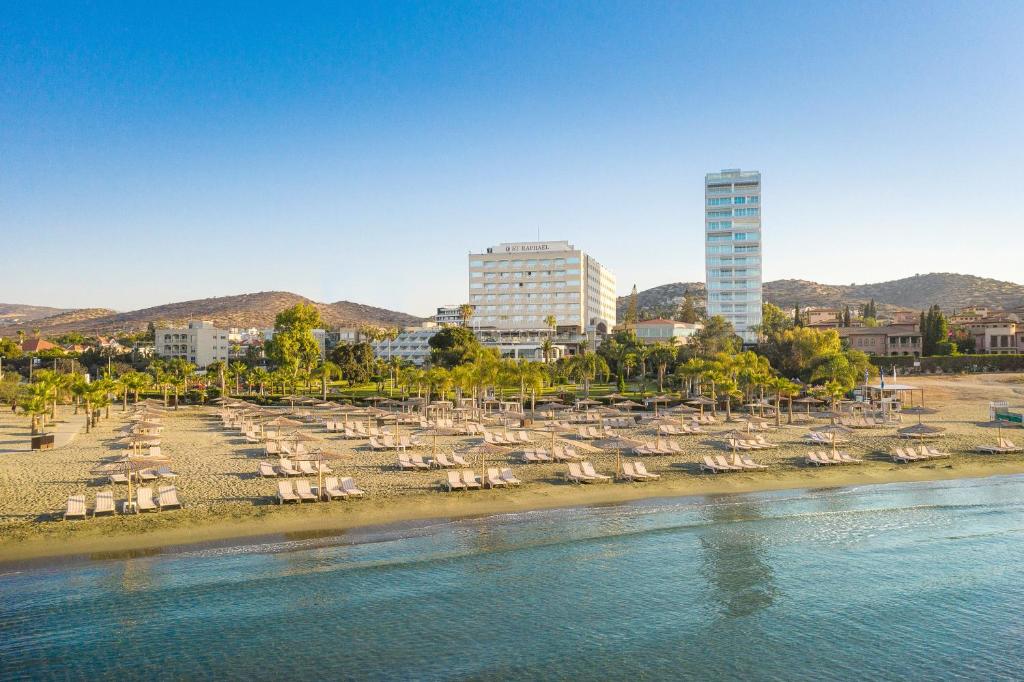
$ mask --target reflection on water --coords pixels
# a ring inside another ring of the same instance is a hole
[[[730,617],[747,616],[772,604],[776,588],[772,580],[773,574],[767,555],[768,538],[755,522],[762,518],[758,503],[734,503],[733,499],[716,496],[709,498],[710,504],[702,509],[702,515],[709,523],[700,537],[703,576],[714,589],[715,598],[721,604],[723,615]]]
[[[1024,478],[661,500],[354,531],[341,536],[305,532],[250,546],[194,548],[184,553],[135,556],[86,564],[30,569],[0,575],[0,678],[264,678],[281,676],[371,679],[807,679],[1020,679],[1022,670],[1019,605],[1024,602]]]

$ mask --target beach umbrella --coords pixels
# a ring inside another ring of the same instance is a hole
[[[600,447],[608,449],[614,449],[616,456],[616,477],[621,473],[621,450],[633,448],[640,444],[640,441],[617,435],[596,440],[594,443]]]
[[[932,415],[937,414],[939,410],[918,405],[919,406],[912,406],[901,410],[902,414],[918,415],[919,419],[918,423],[922,424],[921,415]]]
[[[644,406],[631,400],[626,400],[614,404],[614,407],[618,409],[626,409],[628,410],[636,408],[643,408]]]
[[[481,481],[486,480],[486,462],[489,455],[505,454],[505,450],[498,446],[484,442],[475,445],[463,451],[463,454],[471,459],[476,456],[480,457]]]
[[[813,397],[809,396],[804,397],[793,400],[794,403],[799,403],[807,405],[806,411],[808,416],[810,415],[810,406],[822,404],[823,401]]]
[[[301,426],[303,422],[283,416],[278,416],[263,423],[264,427],[270,426],[281,427],[294,427]]]
[[[912,426],[899,429],[898,433],[901,437],[924,438],[935,436],[945,431],[945,428],[937,426],[920,423]]]
[[[813,428],[812,431],[827,435],[833,447],[833,454],[836,450],[836,443],[838,438],[844,436],[850,436],[854,433],[850,428],[836,424],[828,424]]]
[[[310,461],[317,462],[317,470],[318,480],[317,493],[319,497],[323,498],[323,461],[330,460],[334,461],[339,460],[348,459],[347,454],[341,451],[322,448],[314,448],[308,452],[296,455],[293,459],[297,461]]]
[[[553,422],[551,422],[535,430],[535,431],[551,435],[550,443],[550,447],[553,448],[555,444],[555,433],[564,433],[572,430],[569,428]]]
[[[704,413],[704,406],[712,406],[716,403],[710,399],[700,395],[699,397],[686,401],[687,405],[699,407],[700,416],[703,417]]]
[[[133,474],[155,465],[168,463],[170,458],[162,454],[156,455],[149,453],[136,453],[120,457],[108,462],[101,464],[93,469],[92,473],[105,474],[125,472],[127,480],[127,501],[125,510],[132,506],[132,482]]]

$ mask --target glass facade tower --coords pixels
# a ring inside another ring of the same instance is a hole
[[[705,233],[707,312],[709,316],[719,315],[731,322],[746,345],[757,343],[757,333],[752,330],[762,322],[762,269],[761,172],[729,169],[705,175]]]

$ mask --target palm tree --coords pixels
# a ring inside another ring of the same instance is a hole
[[[41,383],[34,383],[23,392],[20,404],[22,408],[31,418],[31,434],[35,436],[42,432],[46,415],[49,409],[49,396],[48,387]]]
[[[458,311],[463,327],[469,327],[469,322],[475,311],[473,306],[467,303],[459,306]]]
[[[241,394],[241,382],[248,369],[247,365],[244,363],[236,360],[230,364],[229,371],[235,382],[235,391],[236,395]]]
[[[321,380],[322,400],[327,401],[327,393],[328,383],[335,378],[340,378],[342,373],[341,367],[334,363],[329,361],[324,361],[313,373]]]
[[[541,343],[541,348],[545,363],[550,363],[553,355],[555,347],[554,343],[550,337],[546,337]]]
[[[265,386],[271,378],[271,374],[263,367],[255,367],[248,371],[246,375],[246,380],[251,392],[251,386],[258,386],[260,396],[265,395]]]
[[[783,377],[776,377],[772,383],[772,386],[775,392],[776,426],[780,426],[780,402],[781,398],[786,398],[788,405],[788,424],[792,424],[793,420],[793,399],[800,394],[801,386],[797,383]]]
[[[591,382],[599,376],[607,377],[611,372],[605,360],[602,356],[589,352],[583,352],[573,357],[570,362],[570,375],[583,384],[584,388],[584,395],[589,397]]]
[[[674,346],[666,343],[656,343],[650,350],[650,358],[656,369],[658,378],[659,388],[659,393],[664,391],[664,378],[670,363],[674,361],[676,356],[676,350]]]

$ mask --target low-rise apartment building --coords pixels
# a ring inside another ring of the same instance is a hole
[[[667,343],[686,345],[692,336],[702,329],[702,325],[695,323],[688,323],[660,318],[642,321],[629,325],[635,332],[638,340],[644,344]],[[618,328],[624,328],[624,324]]]
[[[916,324],[893,324],[888,326],[870,327],[857,327],[841,328],[837,330],[840,336],[851,350],[859,350],[869,355],[882,356],[912,356],[919,357],[922,353],[922,337]]]
[[[155,330],[155,338],[154,349],[157,356],[163,358],[181,358],[203,369],[215,361],[227,362],[229,354],[229,330],[216,328],[211,321],[190,321],[185,328],[160,328]]]
[[[1024,327],[1016,314],[1000,314],[990,316],[963,326],[974,339],[975,343],[975,352],[979,353],[1002,354],[1018,354],[1024,350]]]

